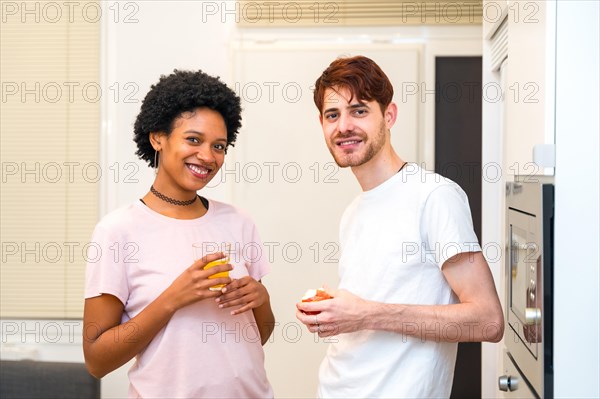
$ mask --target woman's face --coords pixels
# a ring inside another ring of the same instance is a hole
[[[216,174],[223,164],[227,142],[227,130],[223,117],[216,111],[206,108],[199,108],[194,111],[182,113],[175,121],[172,132],[168,137],[164,134],[155,136],[155,140],[159,143],[160,150],[159,167],[157,181],[161,186],[168,185],[178,191],[196,191],[202,189]]]

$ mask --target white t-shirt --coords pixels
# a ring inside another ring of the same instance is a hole
[[[249,275],[259,281],[269,270],[266,254],[253,223],[247,216],[232,206],[211,200],[208,211],[203,217],[191,220],[180,220],[164,216],[150,209],[139,201],[108,214],[96,226],[88,254],[85,297],[90,298],[104,293],[116,296],[124,305],[123,322],[135,317],[161,293],[187,268],[195,261],[192,243],[203,242],[217,245],[234,242],[237,249],[230,262],[235,268],[229,273],[233,279]],[[260,337],[252,311],[234,316],[230,315],[231,308],[219,309],[213,299],[207,299],[187,306],[177,311],[166,325],[143,351],[137,355],[135,363],[129,372],[129,396],[147,398],[197,398],[204,397],[219,398],[271,398],[273,393],[264,368],[264,354]],[[114,339],[128,339],[125,335]]]
[[[433,305],[457,303],[457,299],[440,270],[444,262],[458,253],[480,251],[473,229],[467,197],[457,184],[434,173],[426,171],[414,164],[408,164],[403,170],[375,188],[359,195],[347,208],[342,218],[340,228],[341,255],[339,267],[340,287],[366,299],[383,303]],[[430,341],[398,333],[370,330],[338,335],[334,338],[321,365],[319,375],[320,382],[318,395],[322,397],[355,398],[387,398],[449,397],[453,378],[457,347],[456,343]],[[456,325],[435,327],[442,333],[457,336]],[[431,335],[436,331],[430,327]]]

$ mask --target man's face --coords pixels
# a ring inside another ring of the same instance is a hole
[[[351,94],[348,89],[335,89],[329,89],[325,90],[323,110],[320,118],[326,142],[329,150],[337,164],[341,167],[356,167],[367,163],[377,155],[386,143],[388,126],[377,101],[361,101]]]

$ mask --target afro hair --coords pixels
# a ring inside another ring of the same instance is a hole
[[[175,120],[183,113],[193,111],[201,107],[205,107],[220,113],[224,120],[227,130],[227,146],[234,146],[241,123],[241,109],[240,98],[217,77],[213,77],[201,71],[184,71],[175,69],[169,76],[161,75],[159,82],[152,86],[143,101],[134,125],[134,140],[137,144],[137,155],[152,167],[154,160],[155,151],[150,142],[149,133],[154,132],[163,132],[168,136],[172,131]]]

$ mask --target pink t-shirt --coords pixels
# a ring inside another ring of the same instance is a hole
[[[194,261],[193,243],[201,242],[219,245],[226,242],[234,244],[236,251],[230,262],[235,268],[229,273],[233,279],[249,275],[259,281],[269,270],[265,252],[253,222],[248,217],[233,206],[211,200],[208,211],[203,217],[191,220],[180,220],[164,216],[150,209],[139,201],[106,215],[96,226],[88,252],[85,297],[90,298],[104,293],[114,295],[124,303],[123,322],[135,317],[161,293]],[[214,300],[208,299],[187,306],[177,311],[168,323],[136,358],[135,364],[129,371],[129,396],[147,398],[272,398],[273,393],[264,368],[264,354],[260,337],[252,311],[234,316],[230,315],[231,308],[219,309]]]

